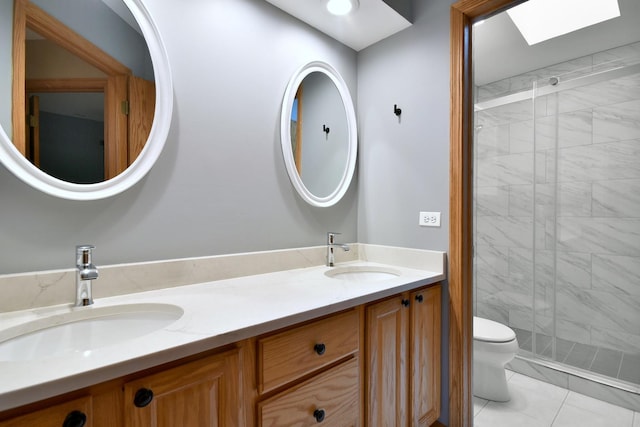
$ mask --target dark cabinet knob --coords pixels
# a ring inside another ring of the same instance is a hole
[[[402,302],[401,302],[404,307],[408,307],[410,305],[410,301],[407,299],[402,299]]]
[[[321,343],[317,343],[319,344],[315,344],[314,347],[315,352],[319,355],[323,355],[325,353],[326,349],[326,348],[325,344]]]
[[[423,295],[421,294],[417,294],[419,295],[416,295],[415,299],[420,303],[422,303],[424,299]]]
[[[85,426],[87,420],[87,416],[82,411],[74,410],[67,415],[61,427],[81,427]]]
[[[314,417],[318,423],[322,422],[325,418],[325,410],[321,409],[316,409],[313,414]]]
[[[152,390],[144,388],[140,388],[135,394],[134,399],[134,405],[139,408],[145,407],[151,403],[153,399],[154,395]]]

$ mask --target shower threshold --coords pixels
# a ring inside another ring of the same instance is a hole
[[[591,372],[565,364],[538,357],[527,351],[520,350],[514,359],[505,367],[515,372],[579,393],[635,411],[640,411],[640,386],[635,384]]]

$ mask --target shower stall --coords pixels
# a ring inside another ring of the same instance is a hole
[[[504,323],[516,331],[520,347],[518,359],[523,359],[615,387],[640,396],[640,42],[573,60],[475,88],[474,233],[474,311],[476,315]]]

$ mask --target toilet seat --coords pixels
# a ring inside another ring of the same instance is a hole
[[[500,323],[487,319],[473,316],[473,330],[474,340],[492,343],[505,343],[516,339],[515,332],[510,328]]]

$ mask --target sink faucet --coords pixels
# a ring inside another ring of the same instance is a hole
[[[345,251],[349,251],[350,247],[345,244],[340,244],[335,242],[335,236],[342,234],[335,232],[327,232],[327,266],[332,267],[334,266],[334,247],[340,247]]]
[[[92,262],[92,251],[95,247],[91,245],[80,245],[76,247],[76,299],[75,306],[87,306],[93,304],[92,294],[91,281],[98,278],[98,269]]]

